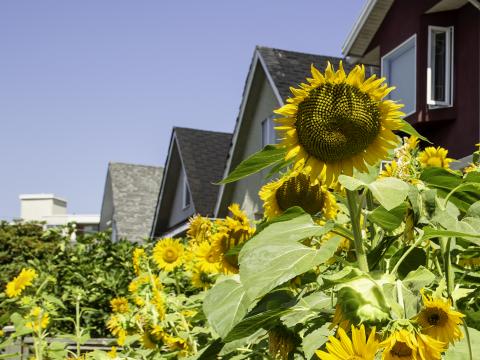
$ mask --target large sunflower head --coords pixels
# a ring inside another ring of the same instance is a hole
[[[449,164],[454,160],[447,157],[449,151],[441,147],[428,147],[419,154],[419,160],[423,168],[424,167],[434,167],[449,168],[450,166]]]
[[[307,78],[308,84],[302,84],[300,89],[291,88],[294,97],[287,99],[287,104],[274,112],[284,117],[277,120],[282,125],[276,128],[284,133],[282,144],[287,150],[286,159],[295,159],[295,169],[304,168],[314,182],[321,177],[328,184],[334,182],[341,173],[351,175],[354,168],[366,172],[366,164],[373,165],[387,156],[388,150],[396,147],[399,141],[393,131],[401,128],[400,118],[404,115],[399,109],[403,106],[383,98],[394,88],[388,88],[383,79],[376,79],[375,75],[365,80],[365,70],[363,66],[356,66],[347,76],[341,62],[337,71],[335,71],[329,62],[324,76],[312,64],[312,78]]]
[[[339,338],[332,336],[329,337],[329,342],[327,342],[326,347],[327,352],[319,350],[316,351],[317,356],[322,360],[375,360],[375,355],[379,349],[379,343],[376,339],[375,328],[372,329],[367,339],[364,325],[363,324],[358,328],[351,326],[352,333],[351,340],[343,328],[338,328],[338,334]]]
[[[422,328],[422,332],[444,343],[454,343],[454,341],[459,340],[464,336],[459,326],[462,322],[463,314],[457,311],[453,310],[451,302],[449,299],[441,298],[434,298],[427,295],[422,290],[422,295],[424,307],[417,316],[416,319]]]
[[[293,172],[273,182],[267,184],[262,187],[259,193],[260,198],[264,201],[264,209],[266,218],[271,218],[280,215],[289,208],[295,206],[300,206],[308,213],[312,215],[321,214],[328,219],[334,218],[338,210],[335,198],[328,190],[327,188],[319,183],[311,184],[307,175],[300,173]]]
[[[168,272],[173,270],[182,265],[184,261],[184,257],[185,253],[183,244],[177,239],[168,238],[164,238],[159,241],[155,246],[153,250],[153,260],[157,263],[158,267]]]

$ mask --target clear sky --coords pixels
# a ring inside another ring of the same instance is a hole
[[[327,55],[340,56],[342,45],[361,9],[365,0],[236,0],[171,1],[161,0],[5,0],[0,3],[0,219],[10,219],[20,216],[18,195],[22,193],[54,193],[68,200],[69,213],[99,213],[101,204],[108,162],[117,161],[164,166],[172,126],[178,126],[232,132],[240,103],[243,87],[255,45]]]

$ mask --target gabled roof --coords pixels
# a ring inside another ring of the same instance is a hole
[[[291,95],[289,88],[292,86],[296,87],[306,79],[311,73],[311,66],[312,64],[323,72],[329,62],[337,69],[339,62],[343,60],[343,65],[346,72],[350,71],[354,66],[346,62],[344,58],[329,56],[304,53],[260,46],[256,46],[253,57],[247,77],[243,93],[238,117],[237,118],[232,140],[223,176],[226,177],[232,170],[231,163],[242,121],[252,85],[254,81],[254,75],[258,66],[262,68],[266,78],[274,93],[278,101],[279,106],[283,105],[285,100]],[[215,216],[219,215],[225,185],[221,185],[215,208]],[[371,66],[366,66],[366,77],[379,72],[377,67]]]
[[[213,215],[214,206],[216,201],[219,186],[214,184],[222,179],[226,158],[231,139],[231,134],[227,133],[201,130],[187,128],[175,127],[173,131],[175,132],[180,154],[182,160],[196,213],[206,216]]]
[[[165,165],[165,173],[157,200],[153,224],[151,230],[151,237],[157,236],[175,228],[182,229],[182,224],[189,218],[182,218],[174,224],[168,225],[168,219],[173,210],[174,195],[180,171],[185,171],[186,179],[190,193],[194,212],[204,216],[212,216],[218,192],[219,186],[213,184],[222,179],[223,171],[229,146],[231,141],[231,134],[227,133],[177,127],[173,127],[168,154]]]
[[[152,224],[156,201],[162,179],[163,169],[162,167],[112,162],[109,163],[107,179],[111,182],[105,186],[111,186],[113,209],[113,219],[115,223],[118,238],[126,238],[132,241],[139,241],[148,236]],[[105,202],[102,206],[106,206]]]

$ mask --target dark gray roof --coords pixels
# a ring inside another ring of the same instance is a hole
[[[316,68],[323,72],[329,62],[337,69],[340,61],[343,60],[343,65],[346,72],[349,72],[353,67],[344,58],[329,56],[311,54],[284,50],[260,46],[256,46],[279,93],[283,100],[291,96],[290,86],[297,87],[300,83],[305,82],[306,77],[310,77],[311,72],[310,69],[312,63]],[[366,75],[369,76],[374,73],[378,73],[378,68],[373,66],[366,66]]]
[[[117,233],[117,238],[126,238],[131,241],[140,241],[149,236],[155,210],[156,200],[157,200],[163,173],[163,168],[161,167],[121,163],[109,163],[109,171],[111,182],[113,198],[114,217]]]
[[[213,214],[219,188],[219,186],[214,184],[222,179],[228,151],[231,141],[232,134],[226,133],[186,128],[176,127],[174,129],[180,153],[185,169],[187,180],[190,188],[192,199],[196,212],[204,216],[212,216]]]

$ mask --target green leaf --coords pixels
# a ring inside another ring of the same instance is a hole
[[[215,359],[217,358],[217,354],[219,354],[222,349],[224,345],[224,342],[219,338],[215,340],[205,348],[195,357],[192,359],[199,360],[206,360]]]
[[[253,334],[260,328],[267,330],[276,325],[280,317],[288,313],[291,309],[280,308],[276,308],[262,313],[247,317],[237,324],[228,334],[223,341],[228,342],[240,339],[249,336]]]
[[[344,175],[339,175],[339,182],[347,189],[352,191],[357,190],[363,187],[370,189],[370,190],[377,201],[388,211],[396,207],[400,206],[407,196],[409,191],[409,185],[405,182],[399,179],[390,177],[380,178],[371,182],[362,181],[360,179]]]
[[[473,217],[480,218],[480,201],[478,201],[474,203],[469,207],[465,216],[468,217]]]
[[[213,288],[208,291],[203,304],[203,310],[210,324],[217,333],[223,338],[228,334],[233,327],[243,319],[252,303],[246,292],[244,287],[237,275],[232,277],[226,278],[222,281],[218,282]]]
[[[398,269],[398,274],[400,278],[404,278],[407,274],[422,266],[426,265],[426,259],[427,259],[425,250],[416,246],[412,250],[402,262]],[[408,249],[408,247],[404,247],[397,251],[396,253],[392,258],[390,264],[391,270],[396,264],[401,257]]]
[[[340,237],[334,237],[317,249],[306,246],[298,242],[306,237],[319,236],[326,233],[333,227],[333,223],[328,223],[323,227],[313,223],[310,216],[304,215],[289,221],[272,224],[245,244],[239,256],[240,270],[240,277],[249,298],[254,299],[264,295],[277,286],[303,273],[324,262],[334,255],[340,241]]]
[[[406,120],[402,119],[401,118],[402,126],[399,130],[403,132],[412,136],[415,136],[424,141],[431,143],[427,138],[419,134],[415,128],[409,123]]]
[[[266,334],[266,330],[260,328],[254,333],[249,336],[230,342],[224,346],[223,347],[219,353],[220,357],[224,356],[232,352],[245,345],[246,344],[253,344],[255,343],[262,337]],[[201,359],[208,360],[212,359],[215,357],[205,357]]]
[[[388,231],[392,231],[398,228],[402,223],[405,216],[407,205],[404,203],[388,211],[382,206],[377,207],[367,218],[372,221],[384,229]]]
[[[389,211],[399,206],[403,203],[407,196],[409,191],[409,185],[405,182],[396,178],[389,177],[385,178],[381,178],[369,184],[368,187],[377,201],[388,211]]]
[[[424,267],[420,266],[419,268],[407,274],[407,275],[402,281],[404,286],[414,293],[418,293],[422,288],[427,286],[433,282],[436,278],[434,274]]]
[[[328,336],[332,333],[329,329],[330,323],[327,323],[320,328],[315,330],[304,337],[302,344],[303,350],[305,354],[306,359],[311,359],[314,355],[316,350],[320,349],[328,340]]]
[[[282,160],[285,156],[285,149],[277,146],[271,145],[267,145],[260,151],[252,155],[248,158],[244,160],[224,179],[216,184],[225,184],[237,181],[250,175],[260,171]]]
[[[332,302],[331,297],[321,292],[317,292],[302,298],[291,308],[289,313],[285,315],[281,319],[285,326],[291,327],[299,323],[306,323],[309,319],[314,318],[319,316],[320,311],[330,306]]]
[[[445,355],[444,360],[470,360],[469,351],[466,335],[461,341],[457,342],[453,345],[450,345]],[[476,357],[480,352],[480,331],[469,327],[468,330],[470,338],[470,342],[472,349],[473,359],[476,359]],[[464,329],[461,330],[465,333]]]
[[[267,220],[257,225],[256,230],[257,233],[261,232],[264,229],[268,226],[274,223],[286,221],[291,220],[302,215],[308,214],[299,206],[295,206],[288,209],[280,215],[271,219],[267,221]]]

